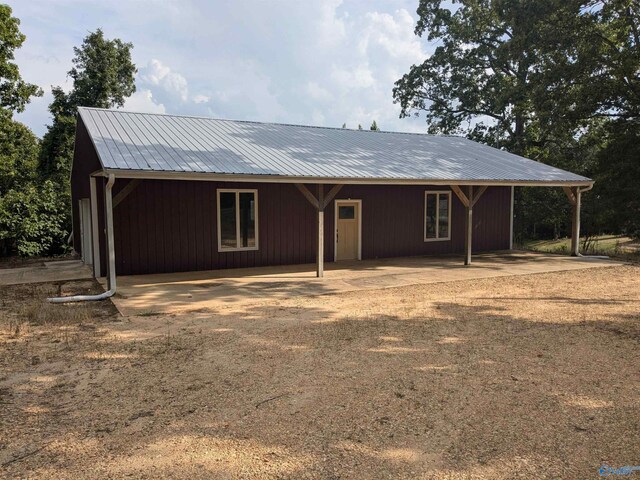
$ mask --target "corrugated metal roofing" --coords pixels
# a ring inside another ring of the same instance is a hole
[[[460,137],[419,134],[363,131],[334,128],[224,120],[196,117],[138,113],[82,107],[78,111],[92,139],[104,169],[131,170],[149,172],[168,172],[279,176],[309,179],[318,178],[389,180],[513,182],[586,182],[587,178]]]

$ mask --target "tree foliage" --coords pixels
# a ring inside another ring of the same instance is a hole
[[[12,15],[12,9],[7,5],[0,4],[0,107],[6,111],[22,112],[32,96],[42,96],[42,90],[37,86],[24,81],[21,77],[18,66],[13,62],[15,50],[21,47],[26,38],[19,30],[20,21]]]
[[[65,215],[67,207],[60,199],[55,185],[49,180],[41,182],[28,182],[18,189],[12,189],[0,197],[0,253],[6,255],[16,252],[24,256],[47,255],[60,253],[64,238],[69,234],[65,225]]]
[[[135,78],[136,68],[131,59],[132,44],[123,42],[119,39],[106,39],[100,28],[86,36],[81,46],[74,48],[73,66],[67,75],[73,80],[72,90],[67,93],[60,87],[52,87],[53,100],[49,107],[53,120],[42,140],[39,158],[39,172],[43,178],[48,180],[54,185],[60,202],[66,206],[63,210],[64,218],[62,231],[71,231],[70,205],[71,197],[69,184],[75,136],[77,108],[81,106],[101,108],[123,107],[126,98],[135,92]]]
[[[0,253],[5,255],[17,252],[22,255],[41,255],[59,253],[66,249],[66,240],[71,228],[69,181],[76,124],[75,118],[78,106],[107,108],[123,106],[125,99],[135,91],[134,77],[136,70],[131,60],[132,45],[118,40],[106,40],[101,29],[89,34],[80,47],[74,48],[73,68],[67,73],[73,81],[73,88],[68,93],[58,86],[52,89],[54,99],[49,108],[54,120],[41,142],[25,127],[11,118],[12,112],[23,110],[30,97],[43,94],[39,88],[22,80],[17,66],[12,62],[14,50],[22,45],[26,37],[19,32],[19,21],[11,16],[11,8],[0,4],[0,111]]]
[[[5,5],[0,6],[0,254],[6,255],[17,251],[24,255],[33,255],[45,253],[52,253],[50,249],[60,236],[61,204],[51,184],[41,185],[37,172],[39,142],[30,130],[22,124],[13,120],[13,112],[22,112],[32,96],[41,96],[42,92],[38,87],[23,80],[16,64],[12,62],[15,50],[23,44],[25,37],[19,30],[19,20],[11,16],[11,8]]]
[[[43,139],[40,157],[40,169],[43,174],[53,178],[62,190],[68,189],[68,179],[70,172],[75,132],[75,117],[79,106],[103,108],[121,107],[129,96],[135,92],[135,78],[136,68],[131,59],[132,44],[116,39],[110,40],[105,38],[102,30],[98,29],[87,36],[80,47],[74,47],[73,67],[67,74],[73,81],[72,90],[67,94],[61,87],[54,87],[52,91],[54,99],[49,108],[53,121]]]
[[[1,112],[0,117],[0,195],[14,189],[18,189],[24,184],[35,181],[37,177],[36,173],[39,147],[38,140],[28,128],[22,124],[13,120],[8,112]]]
[[[637,120],[640,95],[639,3],[635,0],[539,0],[532,2],[517,0],[453,0],[453,8],[440,0],[421,0],[417,11],[419,18],[414,32],[437,45],[434,53],[421,64],[412,66],[407,74],[397,81],[393,91],[394,99],[401,107],[401,116],[425,114],[431,133],[459,134],[531,158],[595,178],[597,187],[603,165],[601,157],[608,147],[603,143],[621,141],[616,135],[601,135],[610,131],[608,124],[612,119],[628,122]],[[538,225],[547,235],[567,233],[568,205],[560,193],[550,190],[523,189],[517,196],[517,222],[521,235],[531,235]],[[586,197],[586,212],[596,212],[598,208],[590,204],[601,200],[597,193]],[[613,228],[591,217],[584,224],[594,229]],[[627,167],[610,175],[626,175]]]
[[[619,119],[608,124],[604,136],[604,148],[597,153],[598,166],[597,181],[593,191],[598,200],[597,209],[591,213],[596,229],[603,229],[614,232],[623,232],[640,239],[640,195],[638,191],[640,184],[640,124],[635,121],[627,121]]]

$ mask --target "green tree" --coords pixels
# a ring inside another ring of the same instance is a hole
[[[489,144],[504,147],[515,153],[526,154],[529,146],[537,147],[545,145],[550,137],[570,129],[565,127],[552,132],[539,122],[533,99],[542,88],[540,83],[552,60],[546,53],[552,41],[548,37],[558,37],[554,27],[558,17],[579,13],[579,3],[571,0],[542,0],[534,2],[522,2],[518,0],[474,0],[454,1],[460,7],[454,10],[442,4],[441,0],[421,0],[418,9],[419,18],[415,30],[416,35],[423,36],[426,32],[428,40],[439,44],[434,53],[420,65],[415,65],[396,83],[393,93],[395,101],[401,105],[401,118],[420,111],[425,111],[430,133],[464,134]]]
[[[358,130],[363,130],[362,125],[360,124],[358,124]]]
[[[342,127],[340,128],[345,129],[347,128],[347,127],[346,123],[343,123]]]
[[[555,26],[555,35],[547,39],[547,54],[554,66],[541,72],[541,85],[547,88],[539,90],[536,102],[539,108],[549,112],[553,118],[561,119],[566,117],[575,120],[598,118],[632,120],[640,119],[640,2],[633,0],[585,0],[576,2],[579,6],[579,14],[559,16]]]
[[[0,107],[7,112],[22,112],[32,96],[42,96],[42,90],[37,86],[24,81],[21,77],[18,66],[13,62],[15,50],[21,47],[27,37],[19,31],[20,20],[12,16],[12,9],[7,5],[0,5]]]
[[[449,7],[439,0],[420,0],[418,11],[419,18],[414,33],[438,44],[433,55],[419,65],[415,65],[397,82],[393,91],[394,99],[401,107],[401,117],[425,112],[429,133],[463,134],[473,139],[566,169],[597,178],[598,152],[603,142],[595,134],[603,129],[603,118],[636,118],[638,102],[638,2],[630,0],[540,0],[533,2],[514,0],[454,0],[454,7]],[[568,206],[562,194],[550,189],[521,189],[516,196],[516,227],[521,235],[530,235],[537,227],[554,236],[567,232]],[[585,197],[587,207],[598,199],[597,194]]]
[[[0,254],[5,255],[17,252],[26,255],[50,253],[50,247],[64,235],[58,227],[64,217],[60,213],[60,201],[51,183],[42,183],[37,173],[39,142],[30,130],[22,124],[13,120],[12,113],[23,111],[31,97],[42,95],[42,90],[35,85],[27,83],[21,78],[18,66],[12,62],[14,58],[14,51],[24,43],[25,37],[19,30],[19,20],[11,15],[11,8],[5,5],[0,5]]]
[[[19,189],[25,184],[37,180],[37,166],[39,147],[38,141],[34,134],[24,125],[13,120],[7,112],[2,112],[0,116],[0,196],[13,189]]]
[[[539,88],[532,99],[541,122],[548,124],[580,124],[580,130],[576,135],[583,150],[577,149],[588,174],[597,181],[592,192],[584,198],[583,230],[588,234],[607,232],[640,235],[640,209],[634,185],[640,184],[640,157],[637,142],[640,135],[640,3],[632,0],[592,1],[580,2],[579,14],[558,16],[554,36],[548,37],[545,54],[553,67],[540,70]]]
[[[638,189],[640,182],[640,122],[619,119],[608,124],[602,133],[604,147],[597,153],[597,179],[594,189],[593,195],[596,199],[592,214],[594,225],[587,225],[592,231],[621,232],[640,239],[640,196]]]
[[[135,92],[135,74],[137,70],[131,59],[132,44],[123,42],[119,39],[110,40],[105,38],[102,30],[98,29],[87,36],[80,47],[74,47],[73,68],[67,73],[73,81],[72,90],[67,94],[59,87],[54,87],[52,91],[54,99],[49,108],[54,120],[43,138],[40,159],[40,169],[42,173],[54,179],[61,189],[68,190],[68,180],[73,152],[73,146],[75,131],[75,116],[79,106],[103,108],[123,107],[126,98]]]
[[[49,107],[53,120],[42,140],[39,158],[39,171],[43,178],[50,180],[55,187],[59,201],[64,205],[64,219],[62,232],[71,230],[70,199],[70,187],[69,183],[75,136],[77,107],[81,106],[101,108],[123,107],[126,98],[135,92],[135,78],[136,68],[131,59],[132,44],[123,42],[119,39],[110,40],[105,38],[102,30],[98,29],[87,36],[80,47],[74,47],[73,68],[67,73],[74,83],[71,91],[67,93],[59,87],[54,87],[52,91],[54,99]]]
[[[55,185],[49,180],[25,183],[20,189],[12,189],[0,197],[0,253],[4,255],[12,254],[17,251],[22,256],[47,255],[63,252],[64,239],[68,233],[65,227],[65,206],[61,201]]]
[[[378,131],[380,130],[375,120],[374,119],[370,127],[370,130],[374,131]]]
[[[580,19],[588,22],[588,28],[581,29],[576,49],[564,49],[565,63],[570,73],[547,92],[547,101],[555,107],[554,115],[559,116],[566,112],[574,117],[590,119],[592,128],[586,133],[596,138],[600,145],[592,175],[596,181],[593,192],[586,197],[586,219],[585,230],[589,233],[609,232],[624,233],[640,237],[640,203],[637,187],[640,183],[640,152],[638,141],[640,137],[640,2],[631,0],[611,0],[604,2],[590,2]]]

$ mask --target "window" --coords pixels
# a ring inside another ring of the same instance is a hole
[[[217,190],[218,198],[218,251],[258,250],[258,227],[257,190],[234,190],[221,189]]]
[[[450,240],[451,199],[451,192],[447,191],[427,191],[425,194],[425,216],[424,241]]]
[[[340,206],[338,207],[339,213],[339,219],[355,219],[355,206],[351,205],[347,205],[349,206]]]

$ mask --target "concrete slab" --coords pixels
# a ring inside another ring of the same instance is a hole
[[[456,281],[515,275],[522,275],[621,265],[623,263],[602,258],[572,257],[524,252],[500,252],[487,254],[474,255],[473,265],[466,267],[462,264],[462,257],[418,257],[327,263],[323,280],[315,277],[315,265],[286,266],[118,277],[118,292],[112,301],[124,316],[149,313],[179,313],[198,310],[219,310],[254,303],[263,303],[268,300],[360,290],[400,287],[409,285]]]
[[[76,280],[91,279],[93,275],[90,267],[86,265],[80,260],[61,260],[36,263],[24,267],[0,269],[0,285],[8,285],[51,282]]]

